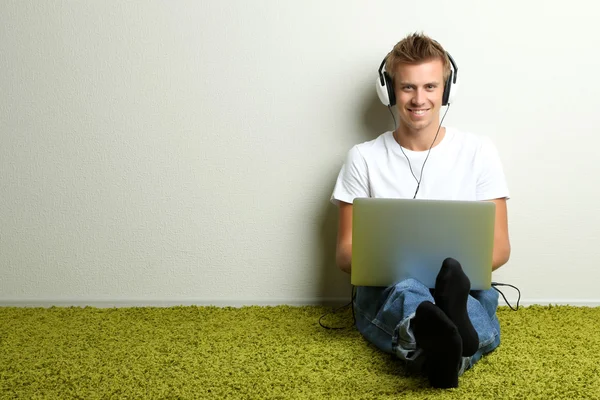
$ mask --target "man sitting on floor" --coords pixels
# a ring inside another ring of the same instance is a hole
[[[508,262],[510,254],[506,204],[509,194],[501,162],[494,145],[488,138],[441,125],[439,109],[451,103],[457,81],[457,69],[449,55],[439,43],[422,34],[411,34],[396,44],[384,61],[385,70],[378,81],[380,98],[388,107],[396,107],[400,119],[397,129],[383,133],[373,140],[351,147],[337,180],[331,201],[339,206],[339,221],[336,258],[339,268],[350,274],[352,254],[352,202],[358,197],[412,198],[454,200],[479,200],[494,201],[496,208],[492,271]],[[357,328],[364,337],[383,351],[393,354],[406,361],[407,367],[425,373],[433,387],[445,388],[458,386],[458,378],[485,354],[494,350],[500,344],[500,329],[497,317],[498,293],[493,289],[476,291],[470,289],[470,281],[461,269],[460,260],[449,258],[442,263],[434,291],[414,279],[403,280],[390,287],[357,287],[354,303]]]

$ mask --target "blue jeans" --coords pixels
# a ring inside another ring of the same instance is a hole
[[[389,287],[357,287],[354,301],[356,324],[358,331],[371,343],[384,352],[393,354],[406,362],[406,366],[409,371],[420,373],[423,367],[424,357],[422,349],[418,348],[410,324],[420,303],[427,300],[435,303],[431,290],[415,279],[407,279]],[[496,313],[499,295],[497,291],[492,288],[487,290],[471,291],[467,303],[467,311],[473,326],[478,333],[479,341],[479,349],[472,357],[463,357],[459,375],[461,375],[479,361],[483,355],[492,351],[500,345],[500,328]]]

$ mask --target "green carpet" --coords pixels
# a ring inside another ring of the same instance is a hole
[[[514,311],[502,306],[498,312],[502,328],[502,344],[497,350],[484,358],[460,378],[459,389],[432,390],[424,379],[407,375],[398,361],[368,345],[355,329],[325,330],[318,324],[319,317],[330,309],[321,307],[260,307],[226,308],[185,306],[168,308],[0,308],[0,399],[47,399],[189,399],[204,398],[258,399],[335,398],[370,399],[404,398],[413,399],[481,399],[485,398],[534,399],[600,399],[600,308],[582,308],[562,306],[531,306]],[[323,319],[323,323],[344,325],[351,321],[350,310]]]

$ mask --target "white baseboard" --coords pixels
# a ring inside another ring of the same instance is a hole
[[[177,300],[169,299],[93,299],[0,299],[0,307],[26,307],[30,308],[37,307],[46,308],[53,307],[79,307],[112,308],[145,307],[205,306],[228,307],[258,306],[263,307],[284,305],[293,306],[305,306],[309,305],[333,307],[342,306],[349,303],[350,298],[315,298],[313,299],[238,299],[234,300],[184,299]],[[561,306],[566,305],[578,307],[600,307],[600,299],[521,299],[519,303],[520,308],[535,305],[554,305]],[[508,299],[512,307],[516,307],[516,299]],[[498,305],[503,306],[507,305],[501,297]]]
[[[588,307],[600,307],[600,299],[521,299],[519,302],[519,306],[525,307],[535,305],[552,305],[563,306]],[[517,299],[507,299],[513,307],[517,307],[516,306]],[[501,297],[498,305],[503,306],[507,305],[505,301]]]
[[[284,305],[293,306],[306,306],[308,305],[333,307],[345,305],[351,302],[349,298],[319,298],[314,299],[254,299],[250,300],[236,299],[237,300],[221,299],[214,300],[206,299],[142,299],[38,299],[0,299],[0,307],[40,307],[44,308],[55,307],[81,307],[110,308],[149,307],[203,306],[228,307],[260,306],[263,307]]]

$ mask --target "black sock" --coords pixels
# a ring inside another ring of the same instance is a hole
[[[462,339],[462,355],[466,357],[470,357],[478,350],[479,344],[479,340],[478,335],[471,322],[467,312],[467,301],[470,289],[470,282],[468,277],[464,273],[460,264],[456,259],[448,258],[443,261],[440,272],[437,276],[434,297],[436,303],[457,327]]]
[[[458,387],[458,373],[460,368],[462,348],[462,342],[457,328],[439,307],[428,301],[424,301],[418,307],[414,318],[411,324],[417,345],[423,349],[426,359],[424,368],[432,386],[436,388],[447,388]]]

